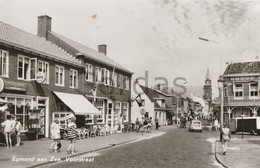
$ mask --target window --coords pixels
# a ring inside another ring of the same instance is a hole
[[[68,120],[64,119],[67,118],[65,117],[71,114],[70,112],[53,112],[53,120],[54,118],[58,119],[58,122],[60,123],[58,123],[61,128],[67,128],[68,124]]]
[[[65,75],[64,68],[64,67],[57,65],[55,67],[55,84],[58,86],[64,86]]]
[[[112,73],[112,77],[111,86],[113,87],[117,87],[117,74],[115,72],[113,75]]]
[[[119,119],[121,112],[121,102],[117,102],[119,101],[115,102],[114,118],[116,119]],[[115,122],[116,122],[116,121],[115,120]]]
[[[70,88],[78,88],[78,71],[73,69],[70,69]]]
[[[119,74],[119,78],[118,85],[119,88],[123,88],[123,75]]]
[[[18,79],[25,80],[35,80],[37,67],[37,59],[35,58],[31,58],[20,55],[18,55]]]
[[[243,97],[243,84],[241,83],[236,83],[234,89],[234,98],[237,99],[242,99]]]
[[[21,126],[22,124],[22,129],[23,131],[27,131],[29,126],[29,112],[28,114],[29,109],[31,109],[33,100],[29,98],[23,98],[7,97],[7,101],[10,103],[10,107],[9,108],[10,114],[15,115],[15,116],[19,122],[20,120]]]
[[[124,82],[124,86],[125,90],[129,90],[129,78],[127,77],[125,77]]]
[[[97,67],[96,66],[95,73],[95,82],[97,83],[101,82],[101,68]]]
[[[96,105],[97,109],[103,114],[97,116],[97,123],[104,123],[104,100],[100,99],[97,99]]]
[[[109,70],[105,69],[107,68],[102,68],[101,71],[101,84],[108,85],[109,85]]]
[[[86,115],[85,116],[85,123],[88,124],[93,124],[93,115],[92,114],[88,114]]]
[[[0,76],[8,77],[9,75],[9,52],[2,50],[0,50],[0,66],[1,64],[0,72]]]
[[[38,72],[42,72],[45,76],[45,79],[43,83],[45,84],[49,84],[49,63],[48,62],[40,61],[39,59],[38,64]]]
[[[123,121],[128,122],[128,103],[124,102],[123,103]]]
[[[250,83],[250,87],[249,90],[250,94],[249,92],[250,98],[258,98],[259,94],[258,93],[258,83]]]
[[[105,70],[105,79],[104,83],[105,85],[109,85],[109,80],[110,82],[109,78],[110,80],[110,74],[109,70]]]
[[[85,79],[86,81],[93,82],[93,66],[89,64],[86,64],[85,73]]]

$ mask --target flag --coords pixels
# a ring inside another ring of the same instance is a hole
[[[139,106],[140,108],[142,106],[141,95],[139,94],[135,99],[137,103]]]
[[[94,97],[94,101],[96,101],[96,95],[97,87],[99,83],[98,81],[94,86],[88,93],[89,95],[89,93],[93,94]]]

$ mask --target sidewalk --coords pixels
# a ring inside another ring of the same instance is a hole
[[[112,147],[116,145],[124,144],[125,143],[140,139],[144,139],[146,138],[153,137],[160,134],[166,127],[160,127],[163,129],[155,130],[153,128],[152,133],[141,133],[131,132],[106,136],[98,137],[93,137],[81,140],[77,140],[75,145],[76,151],[76,155],[67,154],[66,150],[69,145],[69,141],[62,140],[61,143],[62,143],[61,152],[57,153],[54,152],[52,153],[49,152],[49,147],[52,141],[48,138],[32,141],[24,141],[22,145],[18,147],[14,146],[13,148],[9,149],[3,146],[0,147],[0,166],[3,167],[21,168],[22,167],[33,167],[41,165],[52,162],[56,162],[52,160],[54,158],[58,160],[60,159],[64,159],[69,156],[76,156],[81,154],[85,154],[91,152]]]
[[[239,138],[231,139],[231,140],[228,144],[228,151],[226,155],[223,155],[222,143],[218,141],[216,141],[216,151],[215,156],[218,162],[220,162],[224,167],[233,168],[243,168],[247,167],[249,168],[260,167],[260,137],[258,136],[248,136],[243,139]]]

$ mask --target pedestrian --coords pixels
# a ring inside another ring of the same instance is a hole
[[[227,124],[225,123],[223,126],[222,131],[221,129],[222,137],[222,142],[223,152],[224,150],[223,155],[226,155],[227,151],[227,145],[228,141],[232,140],[231,139],[231,136],[230,131]]]
[[[136,118],[135,125],[136,130],[138,130],[139,126],[140,122],[139,124],[139,120],[140,119]]]
[[[51,128],[50,132],[51,134],[51,138],[53,141],[49,149],[51,153],[53,150],[53,148],[55,152],[58,152],[58,144],[60,140],[61,137],[60,132],[60,126],[58,124],[58,120],[56,119],[54,119],[50,127]]]
[[[138,133],[140,129],[144,124],[145,121],[144,118],[143,116],[141,122],[139,122],[139,126],[137,130]]]
[[[159,127],[159,121],[157,117],[155,117],[155,121],[156,129],[157,131]]]
[[[216,131],[218,131],[218,121],[217,117],[214,121],[214,126]]]
[[[9,115],[7,115],[7,119],[1,124],[4,128],[4,132],[6,140],[6,144],[7,148],[12,148],[12,136],[13,128],[15,127],[10,119],[12,117]]]
[[[15,119],[16,123],[15,127],[16,131],[16,139],[17,141],[16,146],[20,146],[21,145],[21,141],[20,134],[22,129],[22,125],[21,125],[20,121],[17,120],[17,118]]]
[[[148,121],[148,130],[151,134],[152,126],[152,117],[150,117],[150,119]]]
[[[75,122],[75,117],[74,117],[68,120],[68,140],[70,140],[70,144],[67,150],[67,153],[70,154],[70,153],[72,154],[76,154],[75,151],[75,147],[76,139],[78,135],[78,134]]]

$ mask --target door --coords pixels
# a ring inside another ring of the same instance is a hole
[[[48,137],[49,135],[49,108],[48,103],[49,105],[49,99],[46,97],[37,97],[37,107],[40,112],[40,119],[39,117],[40,123],[40,128],[39,135],[41,136]]]

